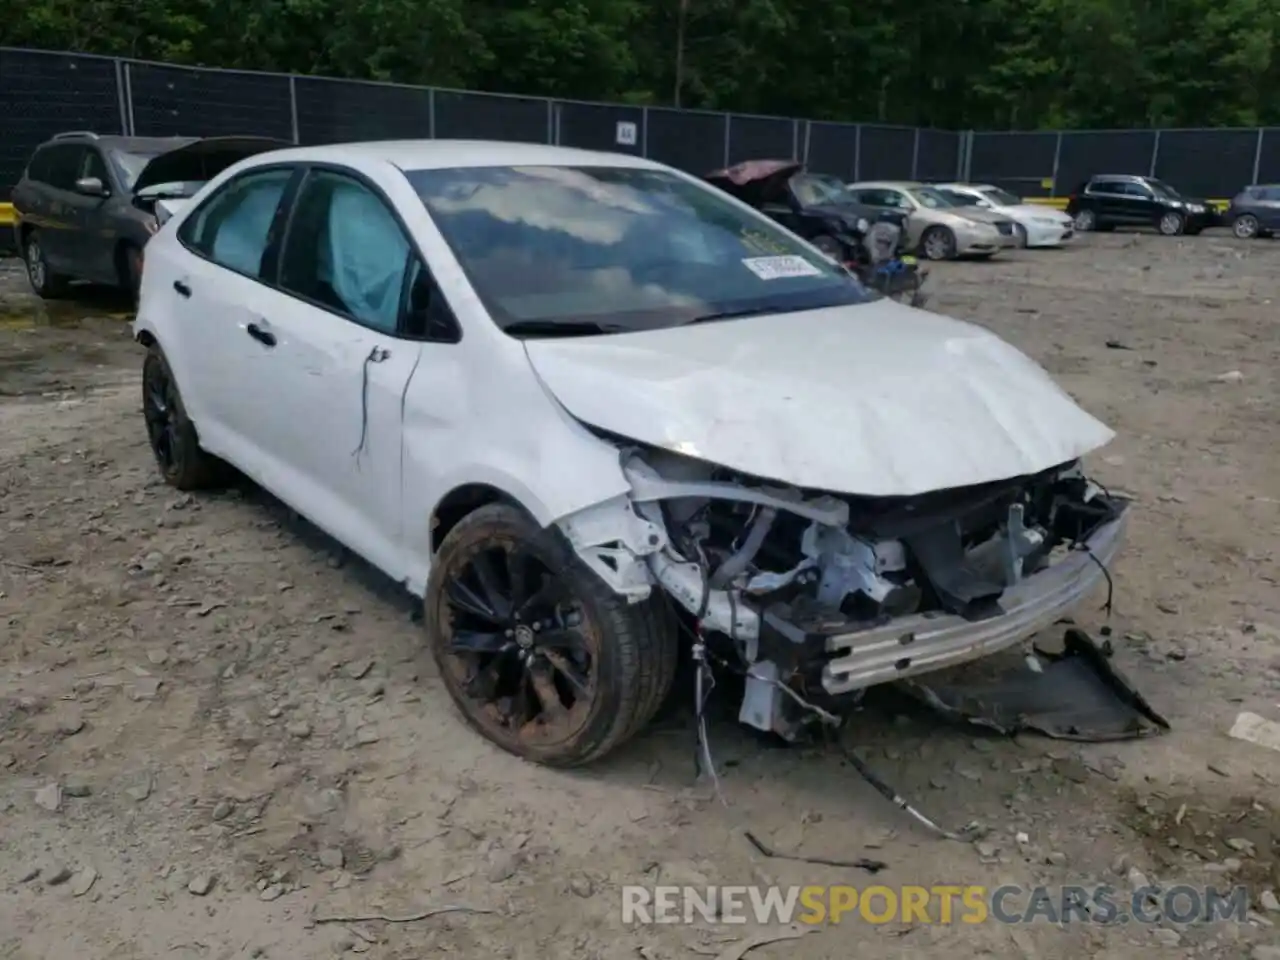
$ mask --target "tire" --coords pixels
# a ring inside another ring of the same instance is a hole
[[[1186,224],[1185,218],[1180,214],[1172,211],[1168,211],[1161,215],[1157,222],[1157,229],[1160,234],[1166,236],[1178,236],[1184,232]]]
[[[163,352],[157,344],[148,348],[143,367],[143,408],[149,443],[161,475],[167,484],[181,491],[195,491],[219,486],[226,480],[229,472],[226,463],[201,449],[195,427],[188,417],[175,380]]]
[[[944,226],[932,226],[923,233],[920,243],[920,250],[927,260],[937,261],[955,259],[957,248],[955,236],[951,230]]]
[[[844,261],[844,252],[842,244],[836,239],[829,235],[824,234],[816,237],[811,241],[813,245],[829,257],[839,263]]]
[[[1234,218],[1231,227],[1234,236],[1240,239],[1254,239],[1261,235],[1257,218],[1250,214],[1240,214]]]
[[[673,685],[679,649],[674,616],[664,595],[655,595],[640,604],[629,604],[581,562],[557,528],[541,528],[524,510],[505,502],[482,506],[459,522],[445,537],[431,569],[424,601],[424,624],[431,653],[450,697],[470,727],[506,752],[550,767],[579,767],[600,759],[635,735],[653,718]],[[542,697],[549,691],[556,701],[555,717],[549,721]],[[531,589],[511,590],[513,568],[525,584],[542,582]]]
[[[1013,227],[1017,243],[1018,249],[1027,249],[1029,244],[1028,239],[1028,234],[1026,228],[1020,224],[1015,223]]]
[[[69,278],[54,273],[49,267],[39,233],[32,230],[25,238],[23,253],[27,268],[28,280],[34,292],[43,299],[57,299],[66,295],[69,287]]]
[[[121,289],[128,294],[136,301],[140,290],[143,250],[134,244],[126,241],[120,244],[117,249],[116,260],[117,272]]]
[[[1091,232],[1098,229],[1098,223],[1096,215],[1094,211],[1087,209],[1082,209],[1077,212],[1074,217],[1074,224],[1076,232]]]

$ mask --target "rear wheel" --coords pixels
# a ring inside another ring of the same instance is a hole
[[[40,234],[32,230],[25,239],[24,254],[29,282],[34,292],[43,299],[55,299],[65,295],[69,284],[69,278],[54,273],[49,266]]]
[[[1075,229],[1080,232],[1090,232],[1097,229],[1097,217],[1093,210],[1084,209],[1077,212],[1074,218]]]
[[[177,385],[163,352],[157,344],[148,349],[143,368],[143,410],[150,447],[164,481],[179,490],[190,491],[216,486],[225,479],[228,471],[224,462],[201,449],[194,425],[188,417]]]
[[[468,723],[487,739],[510,753],[550,766],[579,766],[597,760],[637,733],[655,714],[673,684],[678,650],[674,619],[662,596],[630,605],[582,563],[556,528],[542,528],[517,506],[501,503],[484,506],[463,519],[446,536],[431,568],[424,604],[424,619],[431,651],[447,690]]]
[[[119,284],[122,289],[136,299],[140,288],[143,260],[142,250],[137,246],[128,242],[124,242],[118,247],[116,256]]]

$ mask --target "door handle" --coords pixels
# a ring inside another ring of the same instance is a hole
[[[178,294],[184,298],[190,298],[192,294],[191,288],[184,281],[174,281],[173,288]]]
[[[257,323],[250,323],[246,329],[248,335],[268,347],[274,347],[277,342],[275,335],[259,326]]]

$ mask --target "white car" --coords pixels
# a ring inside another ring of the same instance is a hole
[[[231,464],[423,600],[427,641],[448,691],[472,726],[506,750],[543,763],[571,766],[596,759],[641,730],[669,693],[683,624],[705,642],[708,659],[748,674],[743,721],[790,736],[808,713],[792,695],[804,689],[838,697],[1008,648],[1064,615],[1101,579],[1121,543],[1128,505],[1087,480],[1078,460],[1113,437],[1028,358],[984,329],[875,297],[819,251],[747,206],[681,172],[640,158],[535,145],[428,140],[341,145],[267,152],[226,169],[169,219],[148,244],[134,335],[146,346],[142,397],[149,440],[164,480],[184,491],[220,482]]]
[[[1024,247],[1053,247],[1060,246],[1073,238],[1075,231],[1073,219],[1065,213],[1043,205],[1024,203],[1021,198],[993,185],[948,183],[938,185],[938,189],[959,204],[977,206],[1008,217],[1014,221],[1020,245]]]

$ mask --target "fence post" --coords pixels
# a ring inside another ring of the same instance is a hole
[[[726,113],[724,117],[723,159],[722,166],[728,167],[730,163],[731,149],[730,143],[731,131],[731,115]]]
[[[857,182],[861,180],[861,147],[862,125],[858,123],[855,127],[854,168],[854,181]]]
[[[803,151],[803,163],[807,166],[809,161],[812,127],[812,120],[805,120],[805,133]]]
[[[553,100],[547,99],[546,103],[547,109],[547,128],[546,132],[548,145],[553,145],[557,143],[556,132],[555,109],[555,104]]]
[[[792,159],[799,159],[800,155],[799,132],[800,121],[797,119],[793,119],[793,126],[792,149],[791,153]]]
[[[115,80],[120,121],[120,130],[122,135],[129,135],[129,124],[127,102],[124,83],[124,70],[122,62],[116,57],[114,61]]]
[[[1255,150],[1255,154],[1252,172],[1251,185],[1256,185],[1259,181],[1261,161],[1265,128],[1259,127],[1258,132]]]
[[[1057,131],[1051,177],[1052,182],[1050,188],[1049,196],[1052,197],[1056,196],[1056,186],[1060,161],[1060,153],[1063,139],[1063,135],[1062,131]]]
[[[918,168],[920,141],[920,128],[916,127],[914,132],[912,165],[911,176],[911,180],[919,180]]]
[[[648,158],[648,132],[649,110],[648,106],[643,106],[642,109],[640,139],[641,153],[642,157]]]
[[[131,81],[131,64],[126,61],[123,65],[123,80],[124,100],[127,118],[127,125],[122,133],[126,136],[134,136],[136,131]]]
[[[1150,164],[1149,177],[1155,177],[1156,173],[1160,147],[1161,132],[1158,128],[1155,133]]]
[[[296,77],[293,75],[289,75],[289,85],[291,112],[292,135],[293,143],[296,145],[301,144],[296,85]]]
[[[436,105],[435,88],[428,88],[428,117],[429,139],[436,139]]]
[[[964,182],[972,182],[972,158],[975,132],[969,129],[966,133],[966,145],[964,163]]]

